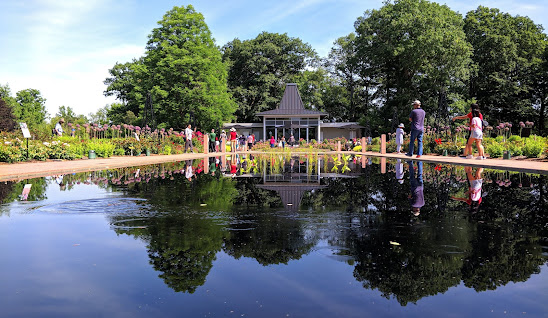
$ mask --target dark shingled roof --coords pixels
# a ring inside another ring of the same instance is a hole
[[[284,95],[282,99],[279,107],[273,110],[266,111],[262,112],[256,114],[256,116],[275,115],[275,116],[292,115],[316,115],[325,116],[328,114],[323,112],[305,109],[297,87],[297,84],[293,83],[288,83],[285,90]]]

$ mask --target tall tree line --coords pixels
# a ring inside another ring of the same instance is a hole
[[[470,103],[477,102],[491,123],[504,122],[534,121],[538,133],[545,134],[546,106],[548,95],[548,52],[547,39],[542,27],[526,17],[510,15],[494,8],[479,7],[463,16],[446,6],[424,0],[398,0],[386,2],[380,9],[367,11],[354,22],[354,32],[336,39],[328,56],[321,58],[310,45],[287,34],[261,32],[256,38],[247,40],[235,39],[218,48],[203,18],[192,6],[176,7],[167,13],[150,35],[145,55],[127,63],[117,64],[110,70],[110,77],[105,80],[107,87],[105,94],[117,96],[121,103],[111,107],[107,114],[111,121],[122,121],[125,117],[144,121],[147,93],[151,96],[158,124],[162,126],[182,127],[193,121],[204,128],[217,127],[223,122],[234,120],[242,122],[259,121],[255,113],[275,108],[280,102],[286,82],[296,82],[306,108],[325,111],[331,115],[326,120],[357,121],[367,126],[375,134],[393,131],[399,122],[407,122],[413,99],[420,99],[428,115],[428,125],[450,124],[449,117],[467,112]]]

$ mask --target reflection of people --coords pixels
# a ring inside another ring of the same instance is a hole
[[[405,154],[408,156],[412,156],[414,151],[414,142],[417,138],[417,158],[420,158],[423,152],[423,135],[424,127],[425,111],[421,107],[421,102],[416,99],[413,103],[413,109],[409,115],[409,119],[411,123],[411,129],[409,149],[408,153]]]
[[[212,157],[208,160],[210,161],[209,170],[211,174],[212,175],[214,176],[216,172],[218,163],[218,159]]]
[[[455,200],[461,201],[467,203],[470,207],[470,211],[476,213],[482,201],[482,188],[483,180],[481,175],[483,171],[483,168],[478,168],[474,175],[472,167],[467,166],[465,169],[469,183],[469,190],[465,194],[466,197],[456,197],[452,196],[451,198]]]
[[[192,160],[187,160],[186,163],[186,168],[185,177],[190,181],[192,181],[193,173]]]
[[[409,167],[410,180],[411,188],[411,192],[409,196],[411,207],[413,215],[418,216],[420,212],[421,207],[424,206],[423,181],[422,173],[423,171],[423,162],[418,160],[417,165],[417,172],[416,170],[417,175],[415,177],[415,169],[413,161],[408,161]]]
[[[401,150],[403,142],[404,130],[403,131],[404,126],[403,122],[402,124],[401,122],[396,130],[396,138],[395,140],[397,148],[396,152],[399,154],[403,153],[401,151]]]
[[[403,179],[404,174],[403,169],[403,164],[401,161],[401,159],[397,159],[396,165],[395,168],[396,177],[397,181],[401,184],[403,184],[404,180]]]

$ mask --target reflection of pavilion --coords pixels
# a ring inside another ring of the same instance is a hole
[[[279,194],[284,208],[290,211],[296,211],[299,209],[302,199],[304,193],[308,191],[314,191],[318,189],[326,188],[326,186],[320,184],[321,176],[319,158],[313,161],[308,158],[303,158],[294,157],[284,160],[278,172],[274,169],[264,169],[263,174],[263,184],[257,186],[258,188],[275,191]]]
[[[258,185],[257,188],[275,191],[279,194],[285,210],[296,211],[299,209],[304,192],[313,191],[326,188],[327,186],[321,184],[321,178],[355,178],[362,174],[359,172],[351,171],[343,173],[325,171],[321,172],[322,163],[325,159],[320,156],[312,157],[286,157],[274,155],[274,157],[262,157],[263,162],[261,174],[241,174],[236,178],[257,177],[262,177],[262,184]],[[354,164],[350,164],[355,168],[358,167]],[[276,156],[279,161],[276,163]],[[327,167],[328,171],[332,167]]]

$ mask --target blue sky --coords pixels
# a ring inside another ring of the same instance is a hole
[[[353,22],[367,10],[381,8],[383,1],[379,0],[219,0],[198,0],[191,2],[164,0],[147,1],[137,0],[1,0],[0,8],[0,84],[10,86],[13,95],[20,90],[28,88],[38,89],[47,100],[46,107],[50,115],[54,115],[61,105],[72,107],[78,114],[88,114],[116,100],[102,96],[105,89],[103,81],[108,75],[108,70],[117,62],[125,63],[143,55],[148,35],[167,11],[174,7],[192,4],[197,11],[203,14],[217,44],[221,46],[234,38],[243,40],[255,38],[262,31],[285,33],[292,37],[297,37],[309,44],[322,56],[327,56],[334,40],[353,31]],[[463,15],[481,5],[497,8],[513,15],[529,16],[536,24],[548,27],[548,8],[541,0],[501,1],[452,1],[438,1]]]

